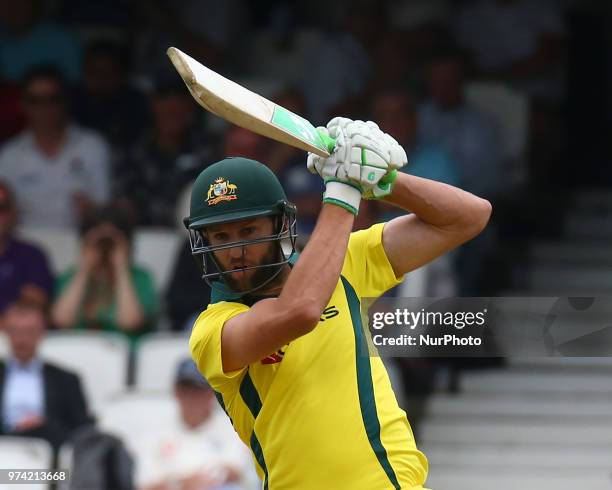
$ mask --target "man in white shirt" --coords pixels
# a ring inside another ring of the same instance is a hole
[[[141,490],[240,490],[249,488],[255,489],[258,481],[249,451],[239,439],[226,416],[220,410],[215,399],[214,392],[198,371],[191,359],[186,359],[179,364],[175,380],[175,395],[179,408],[180,417],[173,420],[165,420],[140,438],[134,448],[137,467],[136,481]]]
[[[7,142],[0,150],[0,176],[10,183],[15,190],[22,224],[43,227],[69,227],[76,223],[94,204],[106,201],[109,195],[109,163],[110,153],[108,145],[98,134],[71,124],[68,119],[63,81],[58,72],[51,68],[39,68],[29,74],[23,83],[23,101],[28,123],[26,130]]]

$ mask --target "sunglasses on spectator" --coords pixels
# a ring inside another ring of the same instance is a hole
[[[40,95],[30,94],[26,95],[25,100],[27,104],[32,105],[55,105],[59,104],[63,102],[63,97],[58,92],[53,94]]]

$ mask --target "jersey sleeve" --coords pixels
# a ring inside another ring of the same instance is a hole
[[[355,232],[351,234],[343,267],[342,274],[355,289],[359,297],[378,297],[388,290],[399,284],[403,281],[403,276],[399,278],[396,277],[383,246],[382,235],[385,223],[381,223],[372,226],[368,229]]]
[[[226,302],[212,304],[196,319],[189,342],[189,346],[192,357],[200,372],[215,391],[226,393],[237,387],[247,366],[235,371],[224,373],[222,363],[221,336],[224,324],[233,317],[248,310],[247,306],[238,303]]]

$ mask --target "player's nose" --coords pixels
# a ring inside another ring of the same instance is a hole
[[[236,261],[237,262],[242,262],[242,258],[246,256],[246,250],[244,246],[236,246],[238,247],[233,247],[229,249],[229,257],[232,261],[232,262]]]

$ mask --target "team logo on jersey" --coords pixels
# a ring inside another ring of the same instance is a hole
[[[222,201],[229,201],[237,199],[236,191],[237,189],[237,185],[231,183],[226,179],[222,177],[218,177],[212,184],[210,184],[206,200],[209,206],[214,205]]]

